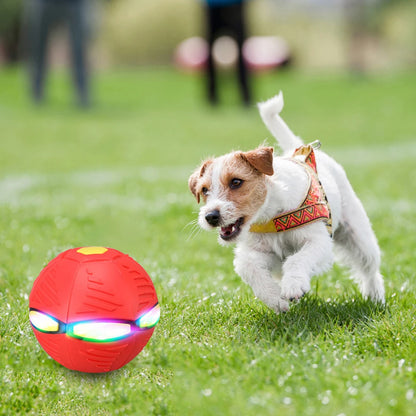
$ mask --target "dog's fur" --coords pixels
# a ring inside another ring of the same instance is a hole
[[[304,168],[288,159],[296,148],[302,145],[302,140],[294,135],[279,115],[283,107],[282,93],[259,105],[260,114],[265,124],[278,142],[286,157],[273,157],[273,147],[261,147],[248,152],[237,151],[204,162],[189,178],[189,187],[199,203],[201,198],[206,204],[200,208],[198,223],[204,230],[219,228],[219,243],[224,244],[236,243],[234,267],[243,280],[251,286],[256,296],[276,312],[288,310],[290,300],[298,299],[310,290],[310,280],[313,275],[318,275],[330,269],[334,260],[334,252],[350,268],[363,296],[378,302],[384,302],[384,291],[383,278],[379,272],[380,251],[369,220],[363,207],[353,190],[342,167],[322,151],[315,151],[318,174],[331,208],[334,236],[330,237],[323,221],[314,222],[299,228],[279,233],[256,233],[249,230],[251,224],[266,222],[280,214],[297,208],[307,192],[308,178]]]

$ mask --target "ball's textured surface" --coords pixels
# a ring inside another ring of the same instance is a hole
[[[36,338],[47,353],[55,360],[69,369],[86,372],[106,372],[118,369],[136,357],[150,339],[159,317],[159,309],[157,295],[151,279],[143,268],[129,256],[111,248],[97,247],[84,247],[67,250],[56,257],[43,269],[34,283],[29,299],[30,319]]]

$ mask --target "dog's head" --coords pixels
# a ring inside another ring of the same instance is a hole
[[[220,242],[232,242],[236,240],[242,231],[251,221],[266,199],[266,177],[273,175],[273,147],[261,147],[255,150],[247,152],[233,152],[218,158],[206,160],[189,178],[189,187],[199,203],[202,198],[205,204],[201,207],[198,221],[200,226],[207,230],[219,227]]]

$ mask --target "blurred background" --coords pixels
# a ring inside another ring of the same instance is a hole
[[[350,70],[354,72],[366,72],[414,69],[416,64],[416,2],[412,0],[294,0],[289,2],[282,0],[253,0],[246,2],[246,25],[247,39],[244,50],[244,60],[251,72],[271,71],[287,65],[304,70]],[[204,0],[85,0],[82,11],[86,33],[81,41],[88,42],[87,60],[90,72],[119,68],[138,68],[145,66],[173,66],[177,69],[188,71],[202,71],[206,65],[207,53],[205,38]],[[79,0],[0,0],[0,66],[19,66],[30,56],[35,30],[31,23],[36,13],[29,3],[75,3]],[[48,38],[48,61],[51,68],[61,68],[70,65],[70,44],[67,39],[68,34],[64,27],[57,27]],[[230,38],[221,38],[218,42],[215,58],[216,65],[224,71],[232,69],[236,61],[236,46]]]
[[[416,62],[416,1],[408,0],[295,0],[289,2],[282,0],[253,0],[248,3],[247,17],[250,34],[258,36],[279,36],[287,41],[297,66],[305,68],[343,68],[356,65],[357,54],[363,58],[362,65],[369,69],[393,69],[414,66]],[[203,35],[203,18],[202,1],[192,0],[112,0],[108,1],[88,0],[88,17],[94,37],[91,47],[93,67],[134,66],[140,65],[171,64],[176,46],[185,39]],[[16,64],[23,58],[21,53],[25,0],[0,0],[0,61],[2,65]],[[63,34],[58,32],[54,38],[51,46],[53,64],[58,66],[64,63]]]

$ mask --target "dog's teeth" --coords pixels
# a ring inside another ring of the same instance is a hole
[[[235,235],[240,231],[239,229],[241,224],[241,220],[237,220],[235,223],[227,225],[228,226],[221,227],[221,231],[220,232],[223,238],[225,239],[230,238]]]

